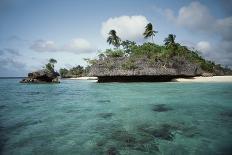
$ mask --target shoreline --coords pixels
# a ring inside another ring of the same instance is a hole
[[[199,77],[183,78],[176,78],[170,81],[171,82],[231,82],[232,84],[232,76],[219,76],[205,77],[199,76]],[[74,80],[98,80],[98,78],[96,77],[78,77],[76,78],[65,78],[63,79]]]
[[[76,78],[63,78],[63,79],[76,80],[98,80],[98,78],[96,77],[78,77]]]
[[[185,78],[176,78],[171,81],[173,82],[231,82],[232,84],[232,76],[218,76],[206,77],[198,76],[200,77]]]

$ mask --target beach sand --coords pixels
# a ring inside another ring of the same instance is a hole
[[[201,77],[185,78],[177,78],[172,80],[172,82],[232,82],[232,76],[214,76],[210,77]]]
[[[76,80],[97,80],[97,77],[79,77],[75,78],[69,78],[67,79]]]

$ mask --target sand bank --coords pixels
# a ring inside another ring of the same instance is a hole
[[[171,80],[174,82],[232,82],[232,76],[214,76],[210,77],[201,77],[185,78],[178,78]]]
[[[79,77],[75,78],[69,78],[67,79],[76,80],[97,80],[97,77]]]

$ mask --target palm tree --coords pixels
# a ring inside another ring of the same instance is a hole
[[[49,63],[53,64],[57,63],[57,60],[56,60],[52,58],[50,60],[49,58]]]
[[[120,46],[120,42],[121,40],[117,35],[115,30],[110,30],[109,35],[108,39],[107,37],[107,41],[110,45],[111,44],[117,48]]]
[[[57,60],[56,60],[52,58],[50,60],[49,58],[49,63],[46,64],[45,67],[49,72],[54,72],[54,64],[57,63]]]
[[[174,47],[174,49],[177,45],[175,42],[176,35],[172,34],[169,34],[167,38],[164,39],[165,45],[168,47]]]
[[[154,44],[153,36],[154,37],[157,32],[158,34],[158,31],[154,31],[153,29],[153,25],[150,23],[148,23],[145,28],[145,32],[143,34],[145,39],[151,37]]]

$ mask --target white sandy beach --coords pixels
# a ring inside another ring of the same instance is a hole
[[[75,78],[69,78],[67,79],[76,80],[97,80],[97,77],[79,77]]]
[[[232,82],[232,76],[214,76],[210,77],[201,77],[185,78],[178,78],[173,80],[173,82]]]

